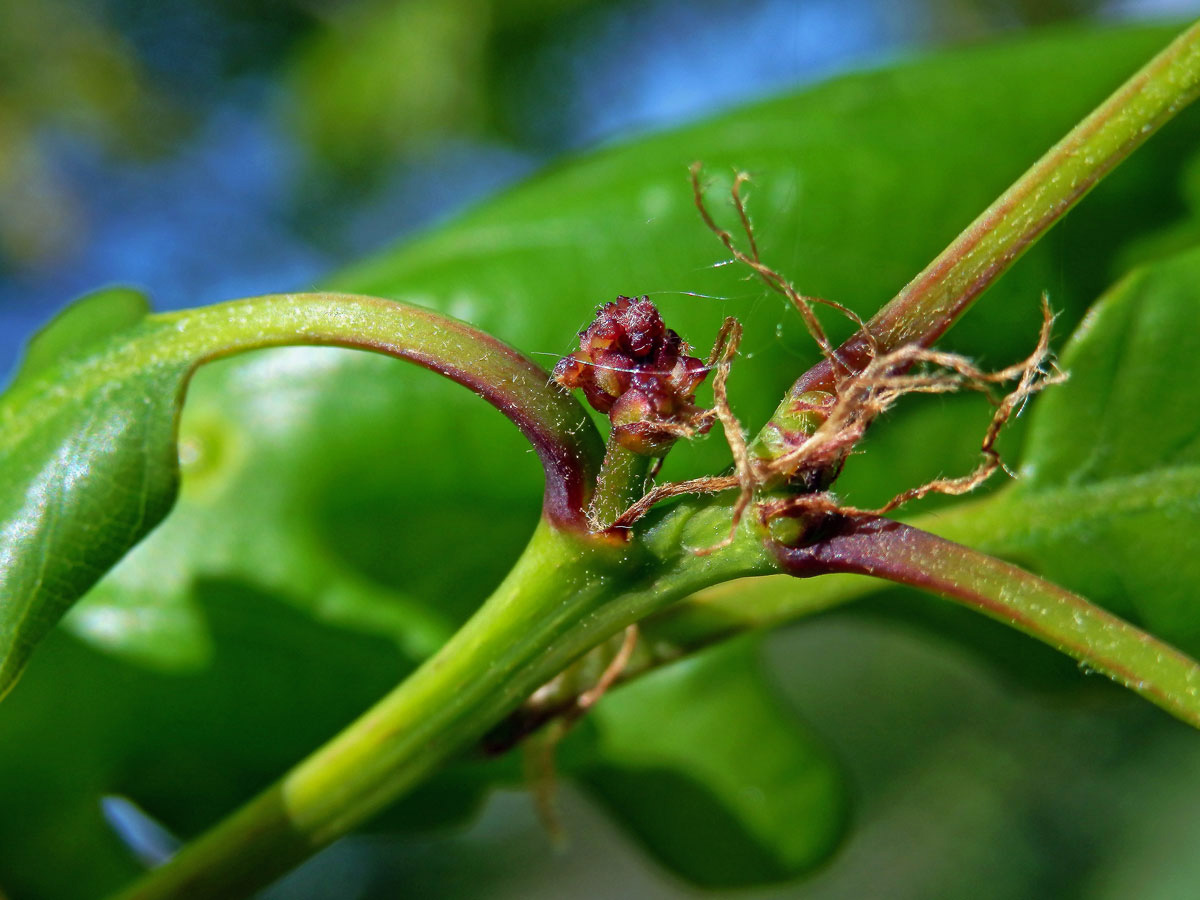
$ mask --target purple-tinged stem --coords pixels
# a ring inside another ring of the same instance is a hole
[[[866,324],[883,353],[914,342],[930,347],[978,297],[1086,193],[1200,92],[1200,22],[1192,25],[1150,61],[1044,155]],[[792,388],[793,397],[811,390],[834,390],[838,378],[827,360],[811,368]],[[858,372],[871,354],[867,339],[859,335],[848,340],[838,351],[840,358]]]
[[[271,346],[305,344],[339,346],[374,351],[416,363],[469,388],[511,420],[535,448],[546,476],[544,515],[553,526],[586,532],[585,510],[593,492],[603,448],[595,428],[578,402],[555,384],[543,368],[527,356],[489,334],[467,324],[426,309],[384,299],[358,295],[327,293],[270,295],[152,317],[154,321],[173,322],[182,335],[212,349],[198,353],[196,364],[248,350]]]
[[[800,578],[836,572],[868,575],[926,590],[979,611],[1027,633],[1117,681],[1194,727],[1200,727],[1200,665],[1183,653],[1073,593],[1002,560],[892,520],[867,516],[833,518],[814,543],[807,546],[777,548],[777,555],[785,571]]]

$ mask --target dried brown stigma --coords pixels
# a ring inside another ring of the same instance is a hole
[[[620,297],[602,306],[587,329],[580,333],[580,349],[557,363],[553,378],[564,387],[581,389],[592,407],[609,415],[615,440],[628,450],[642,455],[663,456],[676,439],[708,430],[712,417],[694,404],[696,390],[709,370],[702,360],[691,356],[691,347],[673,330],[666,327],[655,305],[647,298]]]
[[[883,515],[908,502],[935,493],[956,495],[971,492],[1004,466],[995,444],[1001,429],[1032,395],[1066,377],[1054,365],[1048,345],[1053,317],[1046,297],[1042,302],[1043,321],[1037,345],[1026,360],[998,371],[986,371],[960,355],[934,350],[915,342],[884,352],[860,318],[840,304],[799,294],[789,281],[762,262],[741,191],[747,179],[743,173],[736,174],[730,195],[745,235],[747,250],[739,248],[731,233],[718,226],[706,207],[697,164],[691,171],[693,195],[702,218],[736,259],[750,268],[767,286],[791,299],[828,362],[839,374],[833,391],[803,389],[787,397],[754,440],[748,442],[728,403],[725,385],[740,336],[740,325],[728,319],[708,365],[718,372],[714,382],[714,409],[708,415],[721,421],[734,462],[733,473],[656,485],[613,519],[613,526],[629,527],[660,502],[686,494],[710,494],[737,489],[738,495],[731,509],[731,531],[721,542],[693,551],[702,555],[729,545],[740,522],[757,497],[759,520],[765,528],[782,518],[821,517],[830,513]],[[981,444],[982,460],[975,470],[963,476],[940,478],[902,492],[877,511],[841,505],[829,489],[872,422],[906,394],[955,392],[965,390],[987,394],[996,408]],[[838,309],[857,325],[868,352],[854,368],[838,357],[811,309],[818,303]],[[992,397],[993,387],[1008,382],[1017,383],[999,399]]]

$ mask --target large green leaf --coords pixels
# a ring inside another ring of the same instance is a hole
[[[714,336],[723,314],[737,314],[748,331],[731,383],[734,405],[748,423],[758,423],[815,355],[789,310],[720,262],[719,247],[697,222],[685,178],[688,163],[702,158],[720,183],[736,165],[758,176],[751,206],[765,256],[807,292],[834,297],[867,314],[893,293],[1017,174],[1167,38],[1163,30],[1060,35],[947,56],[898,69],[853,77],[667,134],[602,151],[523,185],[446,227],[334,279],[337,286],[429,305],[472,322],[531,353],[564,354],[594,305],[620,293],[653,293],[673,327],[701,348]],[[294,349],[224,361],[199,372],[180,426],[185,474],[181,500],[168,520],[95,589],[71,620],[75,633],[127,660],[154,666],[139,676],[146,684],[169,685],[213,671],[231,637],[205,613],[205,592],[277,598],[316,619],[381,636],[417,655],[483,596],[508,566],[536,517],[540,473],[511,428],[466,393],[383,360],[345,351]],[[1080,211],[1023,259],[954,335],[951,344],[999,363],[1023,355],[1036,327],[1036,298],[1047,284],[1069,324],[1114,273],[1096,261],[1134,253],[1132,242],[1183,217],[1177,178],[1193,155],[1200,123],[1193,114],[1175,123],[1096,191]],[[862,494],[885,494],[971,460],[978,410],[949,408],[946,442],[895,463],[878,454],[853,460],[846,482]],[[15,843],[0,832],[0,863],[27,884],[43,884],[65,852],[62,842]],[[83,793],[119,789],[119,770],[159,748],[159,737],[131,727],[113,736],[114,750]],[[254,740],[285,755],[295,745],[269,722],[233,730],[214,718],[206,734],[216,745]],[[710,471],[729,459],[719,436],[673,452],[668,475]],[[19,740],[29,752],[74,741],[48,707]],[[210,808],[180,792],[152,810],[170,823],[198,821]],[[24,780],[2,777],[0,807],[33,809]],[[885,422],[876,440],[905,447],[919,431]],[[10,753],[12,714],[0,705],[0,759]],[[34,676],[53,684],[51,662]],[[485,552],[463,554],[464,541]]]

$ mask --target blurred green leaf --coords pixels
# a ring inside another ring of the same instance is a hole
[[[613,692],[594,710],[595,759],[578,774],[599,802],[631,830],[657,859],[695,883],[711,887],[743,886],[793,878],[823,862],[832,851],[844,828],[846,799],[838,771],[830,756],[781,701],[763,675],[756,642],[741,639],[671,665]]]
[[[487,27],[491,4],[483,0],[449,0],[439,4],[378,2],[345,6],[300,56],[292,85],[302,101],[296,105],[304,132],[319,153],[348,168],[361,168],[394,151],[428,147],[440,137],[478,130],[485,116],[484,97]]]
[[[270,597],[234,584],[209,582],[196,587],[196,614],[205,622],[215,648],[204,669],[161,676],[100,653],[57,631],[43,644],[20,685],[0,707],[0,867],[5,891],[15,897],[102,897],[138,873],[133,857],[103,820],[100,801],[105,794],[127,795],[181,838],[189,838],[275,779],[279,773],[343,726],[401,678],[410,667],[388,641],[327,627]],[[424,800],[421,817],[431,826],[445,822],[446,797],[455,793],[443,790],[437,805]],[[469,811],[456,798],[448,813]]]
[[[443,0],[433,3],[366,0],[323,11],[322,28],[294,52],[288,79],[292,99],[289,110],[300,136],[321,159],[352,175],[379,175],[388,163],[424,152],[436,152],[445,140],[484,135],[503,138],[515,146],[533,143],[528,109],[516,117],[504,114],[517,100],[513,92],[538,69],[530,64],[574,13],[598,0]],[[547,95],[543,77],[537,97],[543,104]]]

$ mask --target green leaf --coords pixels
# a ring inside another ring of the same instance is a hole
[[[131,288],[115,286],[98,290],[83,296],[73,302],[30,339],[24,358],[10,387],[21,384],[71,356],[76,356],[113,335],[136,324],[150,312],[148,298],[142,293]]]
[[[846,800],[839,772],[831,758],[780,699],[764,677],[756,643],[743,638],[674,664],[612,692],[594,711],[595,760],[579,774],[596,798],[640,839],[653,856],[685,878],[708,887],[745,886],[793,878],[826,860],[842,833],[846,814]]]
[[[192,361],[174,356],[138,355],[169,327],[144,320],[105,345],[95,355],[72,358],[46,368],[41,360],[104,303],[92,298],[78,314],[65,316],[34,345],[34,363],[44,365],[40,377],[28,365],[14,387],[0,399],[0,626],[0,697],[11,688],[31,649],[65,610],[166,514],[174,498],[178,480],[178,461],[174,439],[176,411]]]
[[[1031,422],[1021,481],[982,518],[1001,532],[990,544],[1091,598],[1105,604],[1193,654],[1200,652],[1200,503],[1200,332],[1196,327],[1196,310],[1200,305],[1200,251],[1193,250],[1130,275],[1100,300],[1061,355],[1071,380],[1039,399]]]

